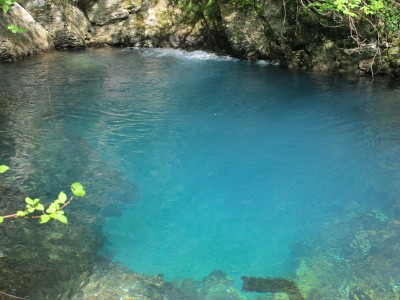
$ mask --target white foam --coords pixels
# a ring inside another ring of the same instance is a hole
[[[198,50],[194,51],[190,51],[176,49],[160,48],[139,48],[130,47],[122,49],[125,51],[138,51],[142,57],[174,57],[182,59],[195,60],[237,60],[229,56],[219,56],[215,54],[204,51]]]
[[[265,66],[270,64],[270,62],[265,60],[260,60],[256,61],[256,64],[261,66]]]
[[[277,60],[270,61],[266,60],[260,60],[256,61],[256,64],[260,66],[268,66],[266,65],[279,66],[280,64],[281,63]]]

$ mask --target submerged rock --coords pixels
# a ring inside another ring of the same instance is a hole
[[[104,262],[105,263],[95,266],[90,275],[82,280],[80,288],[75,295],[70,298],[71,300],[108,299],[128,299],[163,300],[163,290],[166,283],[161,276],[144,276],[130,271],[116,264]]]
[[[267,293],[287,293],[289,300],[305,300],[299,289],[295,283],[286,279],[282,278],[266,278],[248,277],[244,276],[246,277],[242,277],[243,283],[242,287],[242,291],[250,292]]]
[[[326,230],[326,234],[321,235],[313,241],[314,247],[310,245],[313,251],[305,254],[300,261],[297,271],[297,281],[300,289],[307,299],[376,299],[385,300],[398,299],[400,295],[397,278],[400,265],[400,222],[388,216],[383,221],[367,211],[342,222],[338,222]],[[379,212],[383,214],[380,210],[374,210]]]
[[[245,299],[240,297],[238,292],[234,287],[234,282],[225,275],[222,271],[214,271],[201,281],[185,280],[170,282],[165,281],[162,275],[146,276],[131,271],[115,263],[109,263],[105,262],[94,268],[92,274],[86,278],[81,283],[81,287],[71,300],[120,299],[162,300],[166,299],[181,300],[202,300],[206,299],[221,300],[234,300]]]

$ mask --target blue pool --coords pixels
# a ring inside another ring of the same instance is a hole
[[[2,159],[19,171],[14,177],[29,189],[33,179],[40,177],[46,190],[57,190],[60,182],[67,184],[75,178],[86,184],[89,195],[125,201],[118,212],[108,214],[102,233],[108,239],[100,254],[137,272],[150,275],[162,273],[167,280],[200,279],[214,270],[223,270],[240,287],[240,276],[277,277],[291,278],[300,282],[305,263],[310,271],[313,258],[324,254],[338,264],[345,262],[353,269],[352,257],[380,255],[380,248],[374,245],[374,253],[369,252],[379,231],[375,229],[369,241],[371,246],[354,255],[361,228],[354,225],[358,216],[367,216],[380,227],[399,221],[400,171],[400,83],[394,79],[351,78],[286,70],[263,62],[247,62],[200,52],[152,49],[101,49],[72,53],[58,53],[10,65],[0,65],[0,98],[8,123],[2,123]],[[385,284],[395,290],[400,280],[393,269]],[[341,281],[345,276],[350,283],[357,271],[338,272],[334,277]],[[97,162],[85,164],[85,179],[73,167],[90,160]],[[340,240],[350,239],[348,245],[339,245],[328,240],[333,236]],[[60,175],[58,169],[68,169]],[[343,239],[340,231],[346,228]]]

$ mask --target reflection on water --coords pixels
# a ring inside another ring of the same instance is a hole
[[[274,66],[239,61],[198,52],[188,54],[182,51],[141,49],[104,49],[73,53],[57,53],[10,65],[0,65],[1,161],[12,166],[13,171],[6,180],[20,186],[22,191],[53,194],[60,190],[60,185],[79,180],[85,183],[90,197],[80,209],[108,218],[103,230],[109,241],[100,253],[140,273],[149,275],[162,274],[168,280],[192,279],[199,282],[214,270],[221,270],[234,280],[234,286],[240,287],[240,276],[283,277],[296,281],[303,295],[311,299],[392,299],[399,296],[398,270],[400,214],[398,203],[399,138],[400,88],[393,80],[346,79],[326,75],[287,71]]]

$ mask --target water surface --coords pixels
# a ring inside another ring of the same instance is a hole
[[[104,49],[73,53],[58,53],[10,65],[0,65],[0,100],[3,117],[1,125],[2,145],[1,159],[14,168],[15,178],[29,190],[39,178],[44,188],[57,191],[60,182],[67,183],[79,176],[79,169],[83,167],[90,178],[77,178],[89,185],[87,191],[127,203],[117,213],[110,211],[103,231],[109,240],[101,254],[121,263],[135,271],[146,274],[163,274],[168,281],[189,278],[200,279],[216,269],[223,270],[240,285],[240,276],[283,277],[296,278],[300,262],[307,249],[316,249],[315,238],[330,234],[338,222],[344,222],[361,214],[370,214],[381,222],[393,221],[398,217],[392,207],[400,194],[399,176],[400,152],[400,85],[394,80],[346,79],[341,77],[284,70],[275,66],[240,61],[201,52],[188,53],[181,51],[150,49]]]

